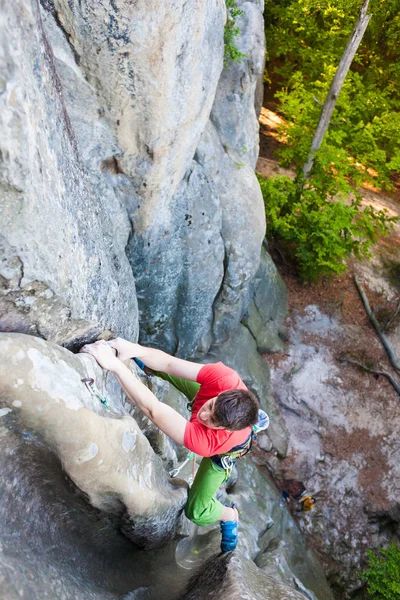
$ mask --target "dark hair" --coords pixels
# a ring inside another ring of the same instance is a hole
[[[218,395],[215,403],[212,418],[216,426],[222,426],[231,431],[238,431],[253,425],[257,422],[259,405],[257,398],[250,391],[246,390],[233,389],[222,392]]]

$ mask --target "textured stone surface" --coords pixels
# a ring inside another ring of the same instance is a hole
[[[73,121],[74,113],[68,110],[70,104],[78,99],[75,111],[84,105],[86,121],[91,121],[92,132],[99,117],[92,89],[77,70],[64,36],[53,27],[45,28],[46,13],[41,14],[38,2],[10,3],[1,24],[1,67],[6,86],[0,97],[1,120],[0,215],[2,247],[0,329],[32,333],[62,343],[72,343],[74,338],[93,339],[103,330],[111,329],[133,338],[137,332],[137,308],[133,276],[124,252],[129,222],[114,192],[99,183],[99,177],[91,172],[92,164],[81,151],[75,127],[84,135]],[[71,86],[69,91],[62,85],[59,69],[61,60]],[[109,134],[99,123],[97,143]],[[120,212],[120,221],[110,218],[114,212]],[[125,229],[119,232],[121,221],[125,221]]]
[[[76,0],[28,0],[8,7],[4,26],[16,37],[2,36],[5,90],[0,99],[2,111],[2,230],[5,261],[1,282],[0,329],[38,335],[73,348],[110,330],[134,340],[138,333],[137,300],[140,306],[141,340],[182,356],[202,355],[214,343],[223,343],[238,323],[249,302],[248,287],[257,270],[265,223],[261,194],[253,170],[258,144],[258,128],[254,97],[262,76],[264,53],[262,2],[243,2],[237,44],[247,57],[223,69],[223,47],[224,3],[218,0],[182,1],[166,4],[120,0],[81,3]]]
[[[213,304],[214,321],[213,328],[213,339],[215,344],[220,344],[226,341],[241,319],[248,302],[248,286],[259,266],[261,244],[265,234],[265,218],[262,195],[253,169],[229,155],[221,143],[218,132],[210,122],[204,132],[196,153],[195,158],[216,184],[222,207],[222,221],[221,234],[224,241],[225,256],[224,261],[224,274],[220,289]]]
[[[127,0],[81,1],[54,0],[54,7],[58,18],[79,61],[80,68],[101,99],[104,118],[111,123],[120,149],[117,159],[120,169],[132,179],[145,205],[135,224],[136,231],[154,224],[154,217],[161,226],[168,209],[166,204],[176,190],[189,166],[200,136],[209,115],[222,66],[223,44],[223,30],[225,15],[223,3],[216,0],[194,0],[159,3],[155,0],[140,0],[134,3]]]
[[[158,346],[171,353],[186,357],[193,355],[198,350],[207,350],[211,343],[213,316],[213,303],[221,284],[223,276],[224,246],[221,234],[222,222],[221,209],[216,190],[199,165],[193,161],[191,166],[169,205],[168,213],[160,226],[156,225],[143,232],[138,232],[131,238],[128,248],[128,255],[133,265],[138,292],[141,322],[140,340],[146,345]]]
[[[291,321],[289,352],[276,362],[271,374],[273,389],[290,435],[290,441],[287,458],[282,461],[270,460],[270,465],[283,487],[292,479],[303,483],[308,492],[317,496],[318,501],[312,512],[300,514],[299,521],[302,531],[310,537],[331,581],[343,589],[359,586],[359,571],[364,567],[367,548],[379,548],[399,539],[400,527],[399,500],[400,487],[399,432],[400,423],[399,398],[391,386],[371,376],[339,363],[338,353],[362,353],[368,350],[377,362],[383,352],[378,340],[359,325],[349,324],[345,319],[327,314],[314,305],[306,306],[299,314],[294,313]]]
[[[246,0],[235,3],[244,12],[237,20],[237,26],[240,30],[240,34],[235,38],[234,44],[245,56],[242,60],[229,64],[229,68],[224,69],[220,78],[210,118],[219,133],[221,142],[228,155],[238,164],[246,163],[254,169],[257,161],[259,150],[259,132],[258,113],[261,106],[255,107],[256,90],[259,83],[263,81],[265,56],[264,21],[262,15],[264,2],[251,2]]]
[[[248,313],[242,317],[257,343],[257,349],[259,353],[275,352],[284,349],[284,340],[287,336],[282,323],[287,314],[287,292],[286,287],[269,254],[262,248],[260,267],[250,286],[250,295],[251,301],[249,305]]]
[[[235,552],[220,555],[212,558],[205,564],[200,573],[189,585],[187,592],[179,600],[202,600],[206,598],[218,598],[222,600],[231,600],[236,597],[251,600],[304,600],[304,595],[287,586],[280,583],[261,572],[252,562]]]
[[[35,338],[18,334],[2,334],[0,340],[1,359],[0,363],[3,406],[17,413],[22,427],[35,432],[54,453],[68,475],[78,488],[86,494],[92,506],[109,513],[118,515],[124,519],[124,532],[140,545],[154,545],[170,537],[175,529],[177,519],[186,500],[186,488],[178,488],[168,483],[160,461],[154,454],[149,444],[132,418],[128,416],[122,416],[117,401],[111,402],[114,410],[109,413],[96,397],[90,394],[80,378],[93,377],[99,390],[105,392],[100,370],[92,358],[82,355],[76,356],[54,345]]]

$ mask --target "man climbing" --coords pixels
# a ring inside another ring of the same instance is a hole
[[[80,351],[90,353],[102,367],[113,372],[129,399],[157,426],[169,437],[189,450],[203,457],[190,491],[185,509],[186,516],[198,525],[208,525],[219,520],[222,534],[221,549],[225,553],[236,548],[238,537],[238,513],[235,506],[223,506],[214,496],[221,484],[228,479],[234,462],[251,448],[252,428],[258,422],[258,430],[268,427],[268,416],[259,408],[257,399],[246,387],[235,371],[221,363],[203,365],[174,357],[156,349],[148,348],[118,338],[109,342],[100,341],[83,347]],[[192,412],[190,422],[166,404],[160,402],[148,388],[135,378],[124,362],[131,357],[155,374],[167,380],[188,397]]]

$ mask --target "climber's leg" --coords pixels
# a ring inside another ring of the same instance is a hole
[[[203,458],[189,492],[188,500],[185,509],[186,517],[198,525],[207,525],[215,522],[219,520],[222,514],[223,506],[214,496],[220,486],[227,479],[227,472],[214,465],[210,458]]]
[[[166,373],[159,371],[152,371],[152,375],[153,374],[162,379],[168,381],[172,385],[179,391],[185,395],[190,401],[192,401],[200,388],[200,384],[182,378],[176,377]]]

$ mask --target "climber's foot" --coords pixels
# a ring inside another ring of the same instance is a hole
[[[236,514],[235,520],[227,521],[220,521],[221,537],[221,552],[229,552],[235,549],[237,545],[238,541],[238,512],[234,503],[232,506]]]

